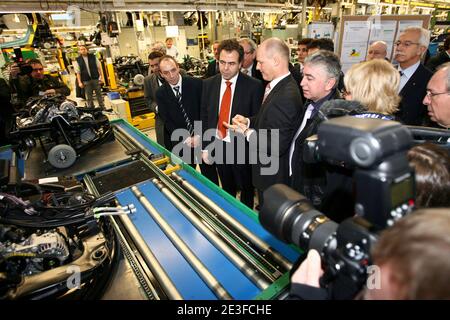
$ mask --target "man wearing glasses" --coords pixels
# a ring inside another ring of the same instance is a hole
[[[420,59],[426,51],[429,45],[430,33],[428,30],[418,27],[408,27],[400,35],[398,39],[395,43],[395,53],[394,58],[399,64],[398,68],[400,75],[400,79],[399,94],[402,98],[398,112],[396,115],[403,124],[412,125],[429,125],[429,120],[426,112],[426,108],[423,104],[422,101],[426,93],[426,86],[433,73],[422,65]]]
[[[450,128],[450,62],[449,62],[442,65],[429,81],[426,90],[426,94],[423,102],[428,108],[428,113],[431,119],[443,127]]]
[[[243,38],[239,40],[239,44],[243,47],[244,51],[244,57],[242,63],[241,72],[257,79],[263,81],[262,75],[260,71],[256,69],[256,61],[255,63],[257,46],[254,41],[248,38]]]
[[[20,71],[19,67],[16,65],[11,66],[10,79],[11,87],[17,92],[19,103],[23,108],[28,98],[41,95],[50,95],[61,94],[66,96],[70,95],[70,90],[59,78],[44,74],[44,69],[42,63],[37,59],[30,59],[27,63],[31,66],[32,70],[30,74],[21,76],[19,75]]]

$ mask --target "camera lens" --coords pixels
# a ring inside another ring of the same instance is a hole
[[[279,239],[285,242],[295,244],[303,250],[315,249],[322,252],[336,249],[336,231],[338,224],[328,219],[325,215],[314,209],[307,198],[285,185],[281,184],[275,184],[267,189],[264,193],[264,203],[259,216],[259,220],[263,227]]]

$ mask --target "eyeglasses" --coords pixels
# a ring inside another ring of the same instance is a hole
[[[430,98],[432,98],[432,97],[444,94],[450,94],[450,92],[446,92],[434,93],[429,90],[426,91],[426,96]]]
[[[403,41],[397,41],[394,43],[396,47],[397,46],[403,45],[403,46],[408,48],[409,47],[413,45],[420,45],[420,43],[413,42],[409,41],[401,42]]]

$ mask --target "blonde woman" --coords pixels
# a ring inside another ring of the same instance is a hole
[[[398,112],[398,107],[401,98],[398,94],[398,89],[400,80],[400,76],[397,70],[388,61],[378,59],[353,65],[349,71],[345,75],[344,79],[345,87],[344,98],[347,100],[353,100],[359,102],[366,108],[368,112],[359,116],[370,118],[378,118],[394,120],[394,113]]]

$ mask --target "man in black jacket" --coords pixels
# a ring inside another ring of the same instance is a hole
[[[404,124],[409,125],[426,125],[430,122],[425,107],[422,102],[426,93],[426,86],[432,75],[432,72],[422,65],[420,59],[427,50],[429,42],[430,32],[424,28],[416,27],[407,27],[400,35],[398,39],[395,43],[395,51],[394,56],[399,65],[398,69],[401,76],[400,79],[399,94],[402,98],[399,108],[399,110],[395,116]]]
[[[176,60],[171,56],[166,55],[160,59],[159,66],[160,72],[165,81],[156,92],[156,99],[160,116],[163,120],[170,139],[169,141],[165,141],[167,149],[179,156],[187,163],[195,168],[197,163],[201,162],[201,132],[195,132],[194,129],[195,122],[200,122],[200,108],[202,93],[202,80],[194,77],[180,75],[180,69]],[[201,172],[212,181],[217,183],[217,176],[214,180],[214,174],[208,174],[212,171],[206,164],[200,164]],[[184,151],[189,151],[189,155]]]
[[[52,95],[59,94],[67,96],[70,95],[70,90],[59,78],[44,74],[44,68],[39,59],[31,59],[26,62],[31,66],[31,73],[27,75],[19,75],[20,70],[17,64],[15,64],[11,67],[10,76],[10,85],[12,92],[17,93],[17,100],[18,107],[24,107],[28,98],[35,96],[46,95]]]
[[[215,158],[217,167],[223,189],[235,197],[238,190],[241,190],[240,200],[250,208],[253,208],[254,196],[251,174],[251,168],[248,157],[248,145],[242,135],[236,135],[221,124],[224,120],[227,124],[235,115],[240,114],[246,117],[251,117],[256,115],[261,105],[263,94],[263,89],[261,81],[244,74],[240,71],[244,57],[244,48],[235,40],[223,40],[219,47],[219,62],[220,74],[205,80],[203,85],[202,112],[203,130],[212,129],[216,132],[213,137],[214,145],[223,152],[219,159],[216,151]],[[208,151],[204,149],[204,157],[208,162]],[[238,161],[240,157],[242,161]]]
[[[238,114],[233,118],[232,123],[229,127],[243,133],[250,142],[250,153],[256,160],[256,164],[252,165],[253,184],[258,190],[260,205],[263,205],[263,191],[275,183],[282,183],[287,184],[289,179],[288,164],[289,147],[295,132],[299,125],[303,111],[303,104],[298,85],[289,72],[289,60],[290,54],[288,46],[281,40],[277,38],[269,38],[262,43],[257,51],[258,68],[268,83],[266,87],[261,108],[256,116],[248,118]]]
[[[242,63],[241,72],[257,79],[263,81],[262,73],[256,68],[257,63],[256,62],[256,53],[257,47],[256,43],[252,40],[248,38],[243,38],[239,40],[239,43],[242,47],[244,51],[244,57]]]
[[[306,58],[303,71],[304,75],[301,84],[305,98],[305,109],[302,122],[298,128],[290,145],[289,154],[289,166],[290,186],[308,198],[316,207],[320,206],[324,194],[325,180],[325,171],[321,164],[307,164],[303,162],[303,148],[306,138],[317,133],[318,126],[322,121],[319,111],[324,102],[333,99],[339,98],[337,87],[339,81],[341,70],[341,65],[339,59],[334,53],[325,50],[321,50]]]
[[[104,81],[102,76],[102,72],[100,63],[98,59],[92,54],[88,53],[88,50],[85,45],[80,45],[78,50],[80,54],[76,60],[75,71],[77,78],[77,82],[80,88],[84,88],[85,89],[87,104],[88,107],[92,108],[94,107],[93,96],[93,92],[95,91],[97,100],[100,108],[104,108],[104,103],[101,86]]]

